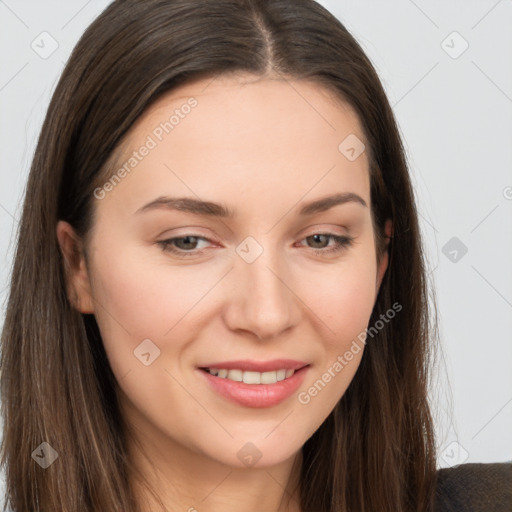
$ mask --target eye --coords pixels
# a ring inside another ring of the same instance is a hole
[[[321,246],[325,246],[324,242],[331,240],[335,241],[333,245],[326,249],[323,248],[313,247],[313,251],[318,255],[322,255],[339,252],[352,245],[353,241],[353,237],[343,236],[338,235],[331,233],[316,233],[309,236],[304,239],[305,241],[309,241]]]
[[[181,237],[177,237],[157,242],[161,246],[163,250],[184,257],[197,255],[203,251],[201,249],[197,250],[197,244],[199,240],[210,242],[210,240],[200,236],[190,234]],[[175,248],[177,244],[178,248]]]
[[[179,237],[176,237],[156,242],[165,251],[181,257],[187,257],[199,255],[203,252],[204,248],[200,249],[197,246],[199,241],[209,242],[213,243],[211,240],[197,235],[190,234]],[[336,235],[332,233],[315,233],[302,240],[307,241],[322,247],[313,247],[313,252],[319,255],[323,255],[340,252],[346,248],[351,246],[353,241],[352,237]],[[325,242],[329,242],[330,240],[334,240],[334,244],[325,246]]]

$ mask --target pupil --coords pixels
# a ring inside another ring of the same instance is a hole
[[[319,241],[319,237],[322,237],[326,235],[316,234],[314,236],[313,234],[313,238],[316,244],[317,243],[322,243]]]
[[[192,245],[193,243],[193,239],[196,237],[187,236],[186,237],[182,237],[181,239],[181,243],[185,245],[190,244],[190,243],[192,239]],[[180,240],[178,240],[178,244],[180,241]],[[185,248],[187,248],[186,246]]]

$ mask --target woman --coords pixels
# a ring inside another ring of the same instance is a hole
[[[312,1],[165,0],[116,0],[90,27],[74,49],[54,94],[41,133],[28,182],[2,342],[2,403],[5,425],[2,460],[6,467],[8,500],[13,510],[117,511],[196,510],[305,512],[442,510],[443,491],[436,474],[433,425],[427,400],[427,383],[437,327],[431,323],[426,276],[414,197],[395,120],[375,71],[356,41],[332,15]]]

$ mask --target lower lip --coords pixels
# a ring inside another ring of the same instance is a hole
[[[263,408],[275,406],[291,396],[301,385],[309,368],[309,365],[298,370],[290,377],[281,381],[271,384],[248,384],[214,376],[208,372],[200,369],[198,370],[212,387],[218,393],[229,400],[247,407],[258,408]]]

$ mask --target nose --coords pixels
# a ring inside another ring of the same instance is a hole
[[[230,292],[224,319],[228,327],[234,331],[244,331],[252,333],[261,340],[275,338],[298,323],[300,318],[301,311],[299,299],[294,291],[294,285],[291,273],[287,268],[283,259],[266,248],[259,257],[251,263],[236,255],[235,265],[230,275]]]

